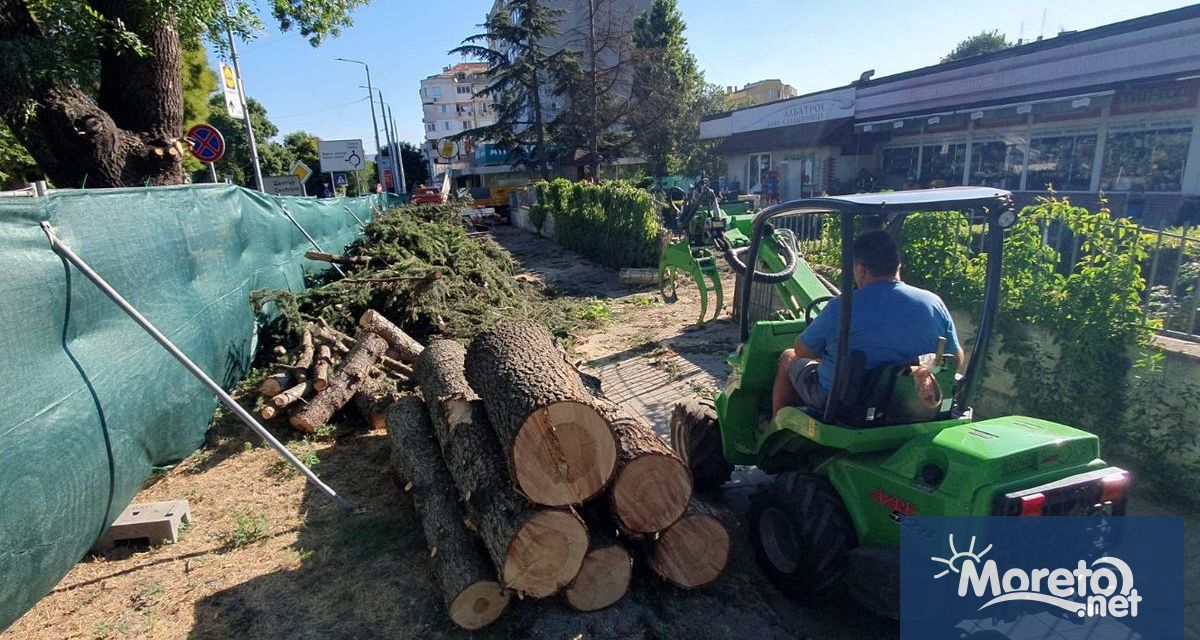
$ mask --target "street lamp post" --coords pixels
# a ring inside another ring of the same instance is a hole
[[[378,89],[373,90],[379,95],[380,115],[383,120],[385,137],[389,146],[389,153],[393,166],[393,185],[392,192],[399,196],[403,191],[403,182],[400,187],[395,186],[401,174],[401,169],[396,168],[399,166],[398,149],[395,142],[392,127],[390,127],[387,114],[390,109],[386,104],[383,97],[382,91]],[[360,88],[366,88],[370,91],[370,87],[364,87],[360,86]]]
[[[396,153],[396,162],[400,180],[399,185],[401,194],[407,194],[406,183],[406,177],[401,150],[397,146]],[[398,132],[394,118],[391,111],[390,104],[387,109],[387,118],[390,122],[394,137],[398,138]]]
[[[364,62],[358,60],[342,58],[335,58],[336,60],[351,63],[359,64],[363,66],[366,72],[367,86],[369,93],[369,98],[376,149],[376,167],[378,183],[382,185],[384,182],[382,171],[378,158],[380,154],[381,148],[377,121],[375,113],[372,84],[369,66]]]

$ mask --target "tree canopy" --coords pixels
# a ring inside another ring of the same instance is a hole
[[[1007,41],[1005,35],[996,30],[983,31],[962,41],[949,53],[941,59],[942,63],[959,60],[1006,49],[1014,46],[1012,42]]]

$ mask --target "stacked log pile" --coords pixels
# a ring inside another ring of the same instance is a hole
[[[323,324],[307,324],[302,333],[297,354],[290,362],[281,362],[258,388],[261,399],[260,416],[268,420],[287,415],[289,424],[298,431],[312,433],[329,422],[333,415],[347,405],[355,406],[371,429],[383,428],[385,412],[390,399],[387,380],[408,381],[412,378],[411,364],[420,354],[422,346],[377,312],[369,310],[360,318],[360,329],[353,338]]]
[[[431,501],[427,487],[416,493],[430,472],[410,466],[415,463],[446,469],[439,491],[451,484],[461,506],[462,527],[478,539],[491,564],[485,574],[474,561],[467,575],[440,577],[450,567],[468,564],[456,559],[436,568],[452,619],[460,624],[454,599],[472,584],[494,583],[520,597],[542,598],[561,593],[568,605],[583,612],[601,609],[617,602],[628,591],[635,555],[641,556],[650,570],[671,585],[690,589],[713,582],[726,566],[730,542],[728,532],[709,507],[693,499],[691,472],[645,421],[605,398],[569,361],[545,329],[528,321],[504,321],[479,335],[466,349],[452,340],[433,341],[417,355],[413,375],[424,401],[408,400],[392,405],[385,420],[395,448],[419,437],[437,443],[437,454],[427,461],[399,459],[412,453],[393,451],[394,467],[412,491],[423,523],[451,517],[420,506]],[[453,538],[448,524],[433,529],[425,525],[431,553]],[[489,595],[487,611],[504,610]]]

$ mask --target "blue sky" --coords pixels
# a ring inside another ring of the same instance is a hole
[[[687,28],[688,45],[711,83],[739,86],[759,79],[780,78],[802,93],[843,85],[874,68],[877,77],[933,64],[961,40],[984,29],[999,29],[1014,41],[1023,30],[1026,41],[1038,37],[1045,12],[1044,33],[1048,38],[1062,30],[1080,30],[1191,4],[1161,0],[1120,1],[1114,0],[1013,0],[969,3],[922,0],[888,3],[853,0],[810,2],[791,0],[678,0]],[[491,4],[491,0],[378,0],[356,12],[354,27],[315,50],[296,34],[282,34],[273,29],[239,48],[246,92],[263,103],[282,133],[302,129],[326,139],[362,138],[369,153],[374,147],[362,66],[335,61],[336,56],[362,60],[371,65],[372,81],[391,105],[401,139],[417,142],[422,138],[419,80],[459,60],[445,53],[475,31]]]

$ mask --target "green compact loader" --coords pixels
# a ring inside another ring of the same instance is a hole
[[[1097,436],[1069,426],[1020,415],[973,421],[971,403],[994,329],[1000,291],[1003,238],[1018,216],[1008,192],[991,188],[959,187],[940,189],[811,198],[774,205],[754,214],[727,216],[714,195],[692,196],[676,221],[688,253],[703,259],[714,245],[736,272],[740,346],[730,357],[732,371],[724,389],[713,399],[695,399],[676,405],[671,422],[671,444],[691,468],[697,490],[714,489],[729,480],[735,465],[753,465],[773,476],[752,498],[748,526],[760,565],[776,585],[791,596],[819,595],[843,586],[866,607],[888,617],[898,617],[899,543],[905,516],[1018,516],[1123,514],[1130,477],[1126,471],[1102,461]],[[898,231],[907,213],[947,210],[970,212],[986,223],[983,239],[987,265],[985,295],[969,364],[961,374],[952,354],[936,354],[930,367],[944,398],[935,408],[916,403],[911,361],[865,370],[862,352],[847,353],[853,294],[853,237],[856,227]],[[771,392],[779,355],[792,345],[823,304],[835,295],[842,297],[835,379],[824,410],[787,406],[771,419]],[[818,216],[825,224],[840,222],[840,287],[821,276],[801,257],[794,232],[771,223],[783,216]],[[750,320],[754,285],[774,287],[779,306],[768,320]]]

